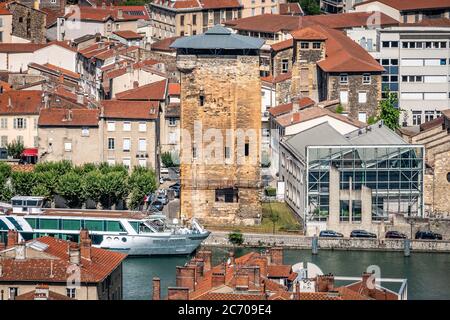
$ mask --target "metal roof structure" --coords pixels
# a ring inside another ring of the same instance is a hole
[[[216,25],[202,34],[179,38],[172,43],[171,48],[180,49],[209,50],[207,49],[237,50],[259,50],[265,42],[263,39],[239,35],[233,33],[228,29],[220,25]]]

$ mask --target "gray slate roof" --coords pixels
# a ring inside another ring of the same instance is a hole
[[[224,49],[231,50],[236,49],[240,50],[249,49],[260,49],[265,41],[262,39],[234,34],[228,29],[220,25],[216,25],[202,34],[187,37],[183,37],[178,39],[172,43],[171,48],[182,49],[182,48],[189,49]]]

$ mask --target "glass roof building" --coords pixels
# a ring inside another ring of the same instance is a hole
[[[424,151],[423,146],[408,144],[392,131],[381,123],[376,124],[343,136],[329,125],[324,123],[289,138],[282,143],[284,152],[281,156],[281,176],[287,181],[286,190],[286,200],[307,222],[326,222],[328,227],[346,223],[354,223],[367,226],[376,221],[388,220],[391,214],[400,214],[406,216],[423,216],[423,193]],[[292,158],[296,158],[297,170],[304,176],[304,186],[289,184],[289,170],[283,169],[283,163],[288,166],[287,162],[292,162]],[[294,196],[293,189],[303,191],[303,202],[289,203]]]

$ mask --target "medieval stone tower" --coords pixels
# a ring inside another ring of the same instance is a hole
[[[294,46],[292,74],[291,95],[293,98],[308,97],[315,101],[319,101],[319,87],[320,75],[316,74],[318,73],[317,62],[321,60],[325,59],[325,41],[327,38],[321,33],[311,28],[307,27],[294,32],[292,34],[294,41]]]
[[[261,86],[259,72],[259,50],[264,40],[233,34],[225,27],[215,26],[203,34],[179,39],[171,46],[177,49],[177,66],[181,74],[181,216],[187,218],[193,217],[210,224],[257,224],[261,216],[261,208],[259,196],[260,185]]]

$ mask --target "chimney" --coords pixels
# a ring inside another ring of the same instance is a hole
[[[236,290],[238,290],[247,291],[249,288],[249,276],[248,274],[240,273],[235,275],[235,286]]]
[[[295,99],[292,103],[293,106],[292,109],[293,112],[298,112],[300,108],[299,99]]]
[[[212,273],[211,284],[212,288],[214,288],[222,285],[225,284],[225,273],[223,272],[214,272],[216,273]]]
[[[257,264],[256,266],[243,267],[242,270],[243,271],[247,274],[249,280],[249,284],[253,284],[257,287],[261,286],[260,285],[260,268]]]
[[[77,100],[76,100],[78,104],[84,104],[84,95],[81,93],[77,93]]]
[[[80,248],[78,244],[76,243],[70,243],[69,248],[69,261],[71,264],[80,265],[81,259]]]
[[[234,253],[235,252],[231,251],[229,253],[229,258],[227,263],[231,266],[235,264],[235,258]]]
[[[206,272],[210,271],[211,269],[211,262],[212,252],[209,250],[201,250],[196,253],[197,258],[204,260],[203,261],[203,271]]]
[[[195,290],[196,278],[196,268],[193,266],[189,266],[179,267],[179,265],[176,269],[176,286],[179,287],[187,288],[190,290]]]
[[[168,295],[167,299],[170,300],[189,300],[189,288],[173,287],[169,287],[168,290]]]
[[[6,107],[10,108],[13,108],[11,96],[8,96],[8,106]]]
[[[122,9],[118,9],[117,14],[118,19],[122,19],[123,17],[123,10]]]
[[[152,283],[153,287],[152,296],[152,300],[160,300],[161,298],[160,280],[160,278],[156,277],[154,277]]]
[[[316,277],[316,291],[319,292],[327,292],[334,291],[334,276],[331,274],[327,274],[329,275],[320,275]]]
[[[68,108],[65,120],[68,121],[72,121],[73,117],[72,111],[73,110],[69,109]]]
[[[8,249],[12,248],[16,246],[18,242],[18,232],[15,230],[10,230],[8,231],[7,240],[7,244],[6,248]]]
[[[3,275],[3,266],[4,265],[0,264],[0,277],[4,276]]]
[[[91,248],[92,242],[89,236],[89,233],[87,229],[82,229],[80,232],[80,246],[81,246],[80,250],[81,258],[88,260],[91,260]]]
[[[21,243],[17,243],[14,249],[15,249],[15,259],[18,260],[25,260],[26,258],[26,247],[24,242],[19,242]]]
[[[102,9],[106,9],[106,3],[104,2],[102,2]]]
[[[269,249],[270,251],[271,266],[272,265],[283,265],[283,248],[279,247],[273,247]]]
[[[49,286],[47,285],[37,285],[35,289],[34,300],[48,300],[49,298]]]
[[[197,282],[198,278],[202,277],[204,273],[204,264],[203,260],[198,258],[193,258],[189,264],[189,266],[191,266],[195,267],[196,273],[196,280]]]
[[[40,8],[39,9],[40,5],[40,1],[38,0],[34,0],[34,6],[33,6],[35,10],[39,10]]]
[[[138,81],[134,81],[133,84],[133,88],[135,89],[139,87],[139,82]]]
[[[261,256],[259,257],[258,257],[254,260],[254,264],[259,267],[259,272],[260,276],[265,277],[267,277],[268,273],[267,269],[268,261],[267,257]]]
[[[0,243],[0,252],[4,250],[5,250],[6,246],[5,243],[1,242]]]

